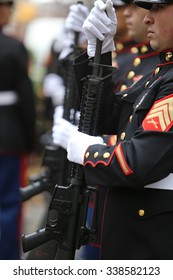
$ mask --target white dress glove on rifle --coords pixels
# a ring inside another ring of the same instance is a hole
[[[59,59],[63,59],[72,52],[75,38],[75,32],[79,32],[79,36],[78,41],[79,44],[82,44],[87,41],[83,28],[82,29],[83,24],[89,13],[89,12],[88,8],[84,5],[80,4],[75,4],[70,6],[70,10],[65,22],[65,29],[67,37],[66,38],[64,42],[64,47],[59,57]]]
[[[57,145],[67,150],[67,146],[69,139],[70,135],[72,132],[77,130],[77,126],[76,126],[72,124],[68,121],[62,118],[57,118],[56,120],[56,124],[54,124],[52,130],[52,134],[53,142]]]
[[[62,105],[64,102],[65,88],[63,80],[59,75],[52,73],[45,76],[43,83],[43,92],[44,96],[49,97],[53,100],[52,101],[53,106],[55,106]]]
[[[95,53],[96,44],[96,40],[97,38],[103,42],[102,45],[102,53],[111,52],[115,50],[114,39],[115,33],[116,35],[117,24],[117,20],[115,10],[113,7],[113,4],[111,0],[107,0],[105,5],[102,0],[97,0],[94,4],[95,7],[92,9],[89,15],[85,21],[84,20],[83,28],[87,38],[88,42],[87,52],[89,57],[94,57]]]
[[[53,117],[53,125],[55,125],[58,119],[63,117],[63,114],[64,110],[63,105],[55,107]]]
[[[63,118],[64,108],[63,106],[57,106],[54,111],[53,118],[53,125],[55,125],[59,123],[59,118]],[[80,112],[76,110],[75,111],[72,107],[72,109],[70,109],[70,117],[69,115],[70,122],[77,125],[79,122],[80,116]]]
[[[69,138],[67,149],[67,157],[69,161],[80,164],[83,164],[84,156],[87,149],[90,145],[99,144],[103,144],[103,140],[101,137],[97,136],[91,136],[78,131],[72,131],[72,132]]]

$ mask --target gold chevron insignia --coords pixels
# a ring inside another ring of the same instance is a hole
[[[131,174],[133,174],[133,169],[132,171],[128,165],[123,153],[122,147],[122,143],[121,143],[117,145],[115,149],[115,153],[117,157],[118,161],[123,173],[127,176]]]
[[[142,125],[145,131],[146,130],[165,131],[167,131],[172,127],[173,123],[173,94],[159,100],[155,102],[151,109],[143,121]]]

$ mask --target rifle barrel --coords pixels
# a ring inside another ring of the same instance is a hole
[[[20,188],[20,191],[22,202],[24,202],[34,196],[42,192],[43,191],[44,191],[43,185],[42,182],[38,181],[37,181],[35,182],[34,182],[31,184],[23,188]]]

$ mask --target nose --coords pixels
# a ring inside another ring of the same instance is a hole
[[[126,5],[124,9],[123,14],[125,17],[129,17],[131,14],[131,5],[129,4],[130,5]]]
[[[143,22],[147,25],[149,25],[153,23],[153,18],[149,10],[148,12],[144,18]]]

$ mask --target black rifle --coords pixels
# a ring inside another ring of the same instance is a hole
[[[20,189],[22,199],[23,203],[32,197],[44,191],[46,191],[52,193],[54,189],[54,187],[57,183],[59,180],[59,175],[62,172],[61,159],[59,156],[59,147],[55,145],[46,145],[42,162],[42,166],[43,168],[40,173],[32,175],[29,179],[30,183],[29,185],[25,187]]]
[[[30,184],[24,188],[20,188],[21,198],[23,202],[40,193],[44,191],[49,191],[51,194],[56,184],[62,185],[66,185],[70,183],[70,177],[72,165],[67,159],[67,153],[65,149],[52,143],[52,140],[50,136],[49,143],[45,147],[43,158],[42,166],[47,168],[33,179],[34,178],[30,177]],[[74,32],[74,45],[72,46],[73,50],[69,56],[61,62],[62,71],[65,87],[65,95],[63,109],[63,118],[68,121],[77,126],[76,115],[76,110],[78,109],[79,105],[77,89],[75,82],[73,62],[75,57],[79,55],[81,51],[78,47],[79,32]],[[82,4],[82,1],[78,1],[77,3]]]
[[[38,229],[35,233],[28,235],[23,235],[22,242],[23,240],[23,250],[26,252],[50,240],[56,240],[58,247],[55,258],[63,260],[74,259],[75,255],[75,250],[80,248],[82,244],[85,245],[95,238],[96,234],[96,229],[95,224],[90,227],[92,228],[87,228],[86,221],[89,200],[92,193],[97,193],[97,189],[86,185],[85,183],[83,166],[77,164],[73,164],[72,169],[72,177],[70,185],[66,187],[62,186],[56,185],[53,193],[48,212],[46,227],[43,229]],[[101,103],[104,81],[107,77],[113,75],[112,66],[100,65],[101,49],[102,43],[97,39],[96,51],[94,63],[90,61],[89,65],[93,68],[92,75],[87,76],[85,79],[81,103],[81,116],[79,124],[79,131],[91,135],[96,135],[97,125]],[[103,69],[106,67],[111,72],[105,77],[103,77]],[[96,210],[95,213],[97,215]]]
[[[20,189],[21,197],[23,202],[40,193],[44,191],[48,191],[52,195],[54,188],[56,184],[63,185],[67,185],[70,183],[71,175],[72,163],[67,160],[67,154],[66,150],[59,146],[54,145],[50,136],[48,139],[48,144],[45,146],[42,164],[43,170],[40,174],[30,177],[30,184],[25,187]],[[81,50],[78,46],[79,32],[74,32],[74,44],[72,47],[73,50],[69,56],[65,59],[60,62],[60,66],[65,86],[65,95],[63,109],[63,118],[76,125],[76,117],[75,115],[76,111],[79,107],[79,103],[77,100],[78,94],[76,85],[74,81],[74,69],[73,64],[74,58],[80,54]],[[30,251],[27,255],[27,259],[54,259],[57,249],[58,245],[55,240],[52,240]],[[41,227],[45,225],[46,219],[45,215],[41,220],[40,225]],[[49,206],[49,200],[52,197],[47,196],[48,204]],[[82,4],[79,0],[77,3]]]

